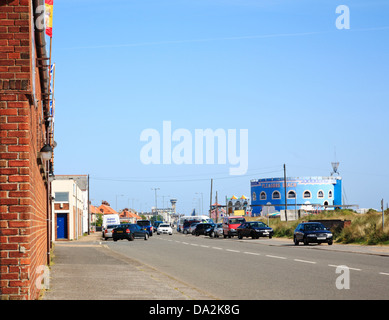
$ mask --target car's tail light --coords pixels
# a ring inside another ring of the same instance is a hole
[[[126,231],[126,233],[130,233],[130,229],[127,228]]]
[[[104,232],[107,233],[108,233],[108,230],[106,228]]]

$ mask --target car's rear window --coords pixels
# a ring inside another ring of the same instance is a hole
[[[137,224],[140,226],[149,226],[151,224],[150,221],[137,221]]]
[[[170,227],[170,225],[166,224],[160,224],[159,227]]]

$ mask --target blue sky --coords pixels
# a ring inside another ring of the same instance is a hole
[[[389,5],[388,1],[223,0],[92,0],[56,0],[54,4],[53,39],[53,60],[56,64],[55,93],[56,104],[55,125],[55,174],[90,174],[92,204],[98,205],[105,199],[116,209],[134,205],[135,209],[148,211],[155,202],[153,188],[158,188],[158,207],[170,197],[178,198],[178,211],[188,214],[198,205],[202,192],[205,212],[209,204],[210,178],[214,179],[214,191],[218,191],[219,200],[232,195],[250,195],[250,179],[283,176],[283,163],[287,164],[287,176],[329,176],[332,161],[339,160],[347,204],[378,208],[383,197],[389,203],[388,137],[389,95]],[[140,133],[149,127],[162,133],[163,120],[171,121],[173,131],[182,127],[193,133],[195,129],[249,129],[249,166],[246,176],[229,176],[229,165],[144,165],[140,160],[140,150],[146,143],[140,141]],[[350,7],[350,30],[338,30],[334,24],[338,16],[335,11],[340,4]]]

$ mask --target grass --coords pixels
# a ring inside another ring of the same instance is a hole
[[[371,209],[366,214],[359,214],[351,210],[340,210],[324,211],[319,214],[313,214],[303,217],[298,220],[285,222],[280,220],[280,218],[271,218],[269,224],[274,229],[274,237],[284,237],[292,239],[294,231],[298,224],[305,221],[331,219],[350,220],[352,224],[342,229],[333,229],[334,241],[338,243],[344,243],[349,244],[351,243],[367,245],[389,245],[389,210],[386,210],[384,217],[384,227],[382,230],[382,213]],[[267,218],[254,218],[254,217],[247,220],[261,220],[267,223]]]

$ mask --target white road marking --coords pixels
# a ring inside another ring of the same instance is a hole
[[[212,247],[213,249],[222,250],[224,250],[222,248],[218,247]]]
[[[272,255],[265,255],[268,257],[280,259],[287,259],[284,257],[276,256]]]
[[[346,267],[350,270],[361,271],[361,269],[356,268]],[[337,267],[335,268],[339,267],[342,267],[342,265],[333,265],[329,264],[328,266],[333,267]]]
[[[205,248],[209,248],[209,246],[204,245],[200,245],[200,246]]]
[[[299,262],[308,263],[312,264],[316,264],[316,262],[312,261],[302,260],[298,259],[294,259],[294,261]]]
[[[380,272],[379,274],[386,275],[388,275],[389,277],[389,273]]]
[[[226,249],[226,251],[239,253],[241,251],[229,249]]]
[[[249,252],[243,252],[246,254],[255,255],[259,256],[261,254],[257,253]]]

